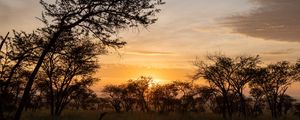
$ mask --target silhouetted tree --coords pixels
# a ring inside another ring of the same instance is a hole
[[[41,50],[42,41],[39,36],[34,33],[28,34],[24,32],[19,32],[13,31],[12,37],[7,36],[2,40],[1,45],[1,55],[0,59],[1,63],[0,82],[0,107],[0,117],[4,119],[3,113],[5,109],[6,112],[10,111],[10,112],[14,111],[18,103],[18,99],[20,94],[24,87],[24,83],[26,80],[31,66],[35,60],[35,53]],[[6,113],[7,116],[11,114]]]
[[[284,100],[286,94],[285,94],[289,86],[295,81],[294,77],[296,73],[293,68],[293,67],[289,62],[285,61],[281,62],[279,62],[275,64],[271,64],[264,68],[262,68],[258,69],[258,71],[256,75],[256,79],[252,81],[251,86],[253,88],[263,92],[269,106],[273,118],[276,118],[281,116],[282,108],[282,103]]]
[[[294,114],[298,116],[300,119],[300,103],[296,103],[294,106],[295,110]]]
[[[258,67],[257,65],[260,61],[258,56],[254,57],[245,57],[243,56],[236,58],[230,69],[231,69],[232,74],[233,75],[229,76],[229,84],[233,85],[232,86],[232,89],[235,95],[236,93],[239,100],[239,103],[240,107],[238,107],[239,111],[246,117],[247,116],[246,107],[246,99],[244,96],[244,89],[248,83],[255,79],[256,74],[256,70]]]
[[[199,67],[194,76],[194,79],[198,79],[202,77],[208,81],[210,85],[210,87],[216,89],[217,94],[216,97],[219,106],[225,120],[228,114],[231,118],[234,109],[232,108],[236,107],[246,118],[246,99],[243,92],[245,87],[250,81],[254,80],[256,73],[257,65],[260,61],[258,56],[254,57],[238,56],[240,57],[232,58],[222,55],[214,55],[207,57],[211,64],[208,62],[206,63],[202,61],[196,61],[194,66]],[[237,99],[235,97],[238,99],[239,105],[233,104],[232,101]]]
[[[74,106],[78,111],[80,108],[84,110],[89,110],[96,109],[96,104],[99,102],[96,94],[91,90],[87,88],[82,88],[82,87],[78,89],[76,89],[76,91],[71,96],[71,104],[72,102]]]
[[[233,60],[230,58],[223,56],[207,56],[208,60],[212,61],[214,63],[210,64],[205,63],[202,61],[197,61],[196,60],[195,65],[198,69],[196,72],[195,76],[194,74],[194,79],[198,79],[202,77],[208,81],[211,88],[217,89],[216,90],[218,95],[216,96],[221,96],[222,103],[216,102],[220,104],[218,105],[222,108],[219,109],[222,110],[223,118],[227,119],[227,115],[231,116],[232,114],[232,112],[229,99],[230,90],[232,89],[232,85],[228,82],[230,78],[227,77],[232,75],[231,69],[233,65]],[[216,101],[218,97],[216,97]]]
[[[195,99],[198,94],[193,88],[194,88],[191,84],[191,83],[179,81],[174,81],[174,82],[162,85],[153,85],[149,91],[150,91],[148,95],[149,102],[154,108],[154,110],[161,112],[172,112],[177,111],[175,112],[195,111],[197,103],[196,103]]]
[[[193,111],[191,110],[196,108],[191,108],[197,104],[194,97],[195,97],[196,93],[197,94],[195,90],[194,92],[194,88],[190,82],[177,81],[173,81],[172,84],[174,84],[174,86],[178,95],[176,97],[179,101],[181,103],[179,103],[177,108],[179,112]]]
[[[155,7],[164,3],[160,0],[138,0],[140,1],[132,0],[74,0],[57,0],[53,3],[47,3],[42,0],[40,1],[45,11],[40,19],[47,26],[39,30],[43,32],[40,34],[47,34],[47,43],[44,48],[40,55],[35,67],[30,76],[23,94],[23,96],[15,116],[15,120],[19,120],[27,99],[29,98],[30,91],[34,82],[35,77],[43,63],[45,58],[52,48],[56,48],[57,43],[62,34],[67,33],[73,34],[79,37],[83,35],[92,36],[99,39],[104,45],[118,47],[124,46],[125,42],[120,41],[110,36],[114,35],[118,30],[130,27],[135,27],[139,25],[147,26],[148,25],[154,23],[156,19],[153,18],[159,10]]]
[[[279,106],[278,110],[279,108],[279,114],[281,115],[283,112],[286,116],[288,112],[289,111],[291,110],[293,106],[293,102],[294,102],[297,100],[295,99],[294,98],[290,96],[285,94],[285,95],[279,97],[281,97],[279,103],[278,108]]]
[[[175,111],[175,109],[176,105],[180,104],[180,101],[175,97],[178,95],[177,90],[174,84],[166,84],[164,85],[158,85],[152,86],[151,90],[149,94],[149,99],[151,103],[157,111],[162,112],[170,112]]]
[[[39,78],[39,84],[43,87],[42,92],[46,93],[49,99],[48,100],[50,104],[50,111],[52,116],[55,117],[59,116],[63,110],[71,100],[71,96],[80,96],[80,94],[76,94],[81,90],[88,89],[87,87],[93,84],[97,79],[92,77],[92,75],[98,67],[97,60],[97,56],[103,54],[103,48],[96,43],[92,43],[89,39],[85,38],[81,39],[78,38],[65,43],[65,46],[61,45],[62,48],[57,47],[56,49],[60,51],[52,50],[46,57],[42,66],[42,71],[40,72],[45,77]],[[68,37],[64,39],[66,39],[70,36],[66,36]]]
[[[210,108],[214,109],[213,104],[215,103],[212,103],[213,101],[217,96],[216,91],[215,89],[208,86],[202,86],[198,87],[195,87],[194,90],[196,93],[196,95],[194,97],[196,103],[198,103],[198,106],[204,110],[206,109],[204,108]]]
[[[146,112],[149,110],[147,103],[145,97],[146,99],[146,93],[148,89],[151,82],[152,82],[152,78],[150,77],[146,77],[142,76],[136,80],[129,80],[127,84],[126,83],[126,88],[125,88],[127,93],[125,95],[127,94],[127,96],[131,96],[131,99],[130,98],[126,98],[130,100],[124,103],[130,103],[134,102],[132,100],[136,100],[137,104],[140,107],[141,111]]]
[[[293,79],[294,79],[299,82],[300,80],[300,59],[298,59],[298,60],[294,66],[293,65],[294,74]]]
[[[149,110],[148,105],[146,100],[147,96],[146,95],[148,91],[149,86],[152,80],[152,78],[150,77],[143,77],[143,76],[135,80],[129,80],[128,82],[121,85],[115,86],[117,85],[111,85],[107,86],[102,90],[109,96],[110,96],[111,101],[110,99],[111,104],[114,108],[116,112],[120,112],[122,108],[125,112],[132,111],[134,106],[135,104],[135,107],[140,109],[140,111],[146,112]]]
[[[265,103],[264,94],[262,90],[257,88],[253,88],[250,90],[250,94],[254,100],[253,101],[252,109],[251,111],[251,115],[254,117],[256,117],[263,114],[264,106],[265,108]]]
[[[121,112],[121,109],[122,105],[121,107],[122,102],[122,98],[124,89],[122,86],[112,85],[107,85],[109,86],[105,86],[103,90],[103,92],[109,95],[110,99],[110,103],[113,107],[116,112]]]
[[[110,103],[110,98],[106,97],[98,97],[97,104],[96,103],[97,107],[97,110],[104,111],[113,109],[113,108]]]

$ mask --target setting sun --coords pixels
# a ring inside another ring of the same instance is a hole
[[[157,79],[159,78],[154,78],[152,82],[154,84],[161,84],[165,83],[165,80]]]

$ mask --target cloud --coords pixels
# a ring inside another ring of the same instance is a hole
[[[0,34],[2,35],[7,33],[7,31],[11,31],[11,29],[27,31],[31,31],[41,24],[42,23],[35,18],[35,17],[40,16],[41,10],[41,6],[40,6],[38,1],[34,0],[25,0],[27,1],[21,0],[0,0],[0,27],[1,25]]]
[[[295,52],[295,49],[291,48],[289,49],[274,51],[263,52],[262,54],[265,55],[285,55],[290,54]]]
[[[171,56],[176,55],[174,53],[170,52],[163,52],[149,51],[128,51],[130,52],[126,52],[126,54],[137,55],[152,56]]]
[[[249,0],[258,7],[249,12],[241,15],[236,15],[225,18],[225,25],[233,28],[234,32],[247,35],[253,37],[261,38],[267,40],[287,41],[290,42],[300,42],[300,0]]]
[[[11,7],[4,2],[2,1],[0,1],[0,21],[7,19],[7,16],[8,18],[10,13],[11,15]]]

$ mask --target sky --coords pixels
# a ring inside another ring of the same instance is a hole
[[[206,55],[221,52],[229,56],[248,55],[260,55],[264,64],[273,63],[278,61],[287,60],[293,62],[300,58],[300,6],[299,8],[300,0],[165,0],[166,4],[160,7],[163,10],[157,15],[158,21],[147,28],[130,28],[119,32],[118,36],[128,43],[125,47],[116,51],[111,49],[108,55],[100,57],[101,70],[100,68],[95,76],[102,78],[93,88],[96,91],[100,91],[103,86],[107,84],[120,84],[125,82],[130,79],[135,79],[141,76],[152,76],[156,82],[166,83],[172,80],[190,80],[188,76],[192,74],[195,69],[192,64],[196,57],[203,59]],[[37,0],[0,0],[0,35],[4,35],[13,29],[26,31],[30,32],[42,24],[35,18],[41,16],[41,8]],[[298,82],[292,86],[288,92],[300,98],[296,93],[300,90]]]

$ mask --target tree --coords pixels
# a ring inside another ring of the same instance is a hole
[[[295,81],[300,81],[300,59],[298,59],[298,60],[294,66],[293,65],[294,74],[293,79],[297,80]]]
[[[59,116],[63,110],[71,100],[71,96],[77,96],[78,90],[85,89],[94,83],[97,79],[92,77],[93,73],[95,72],[98,67],[97,60],[97,56],[101,55],[105,53],[101,44],[93,43],[87,38],[81,39],[77,38],[60,46],[63,48],[58,47],[50,52],[46,57],[42,66],[42,71],[39,73],[42,74],[38,84],[42,87],[41,92],[45,92],[49,99],[48,100],[50,104],[50,111],[52,116],[55,117]],[[60,39],[73,39],[69,36],[65,36]]]
[[[146,93],[148,89],[151,82],[152,82],[152,78],[150,77],[146,77],[142,76],[136,80],[129,80],[126,86],[127,95],[125,96],[131,96],[132,99],[127,102],[128,103],[133,100],[136,100],[138,106],[139,104],[141,111],[146,112],[149,110],[147,103],[145,97],[146,99]]]
[[[236,61],[233,65],[231,69],[232,69],[231,71],[233,72],[232,76],[229,76],[229,84],[233,85],[232,86],[232,89],[235,95],[236,94],[237,94],[240,104],[239,110],[244,116],[245,117],[247,116],[246,107],[246,100],[244,96],[244,89],[248,83],[255,79],[256,73],[255,73],[257,68],[258,68],[257,64],[260,63],[259,56],[253,57],[248,57],[240,56],[234,61]]]
[[[259,116],[259,115],[263,114],[264,107],[265,105],[264,94],[262,90],[257,88],[253,88],[250,90],[250,94],[254,100],[253,101],[252,111],[251,114],[255,117]]]
[[[281,116],[282,108],[282,104],[285,98],[286,92],[289,86],[295,81],[294,76],[298,73],[294,71],[293,67],[290,63],[286,61],[282,61],[274,64],[269,64],[267,67],[258,69],[257,71],[258,71],[256,75],[257,76],[251,83],[251,88],[253,89],[257,89],[263,92],[269,106],[273,118],[276,118]]]
[[[41,3],[45,10],[41,20],[47,26],[39,30],[41,30],[43,34],[48,34],[47,39],[47,43],[45,47],[41,53],[34,69],[31,74],[27,83],[20,103],[15,116],[14,120],[19,120],[26,102],[29,97],[30,91],[33,84],[36,76],[46,56],[51,49],[56,47],[58,41],[62,34],[67,33],[76,34],[77,36],[88,35],[92,35],[97,38],[105,45],[109,46],[113,46],[120,47],[126,43],[110,37],[113,35],[119,30],[129,27],[135,27],[139,25],[147,26],[155,22],[157,20],[153,18],[159,10],[155,7],[164,3],[160,0],[138,0],[140,1],[132,0],[56,0],[54,4],[43,2],[45,1],[41,0]]]
[[[227,57],[221,56],[208,56],[208,59],[213,62],[212,65],[207,64],[202,61],[197,61],[195,62],[195,66],[198,68],[195,75],[194,74],[194,79],[198,79],[201,77],[202,77],[207,80],[208,80],[210,87],[216,89],[218,94],[220,94],[222,98],[222,104],[221,108],[223,116],[223,118],[227,119],[227,113],[230,117],[232,113],[232,112],[229,99],[230,90],[232,89],[232,85],[228,82],[230,78],[227,77],[232,75],[231,69],[233,65],[233,63],[232,59]]]
[[[214,106],[214,102],[213,104],[214,99],[218,96],[216,96],[217,94],[215,89],[208,86],[197,86],[193,88],[196,94],[194,96],[195,102],[198,103],[199,108],[197,108],[201,111],[205,111],[205,108],[211,108],[213,112],[215,110],[217,106]]]
[[[176,106],[180,104],[180,102],[176,97],[178,94],[177,90],[174,84],[167,84],[163,85],[158,85],[152,86],[150,93],[147,95],[149,95],[149,99],[151,103],[157,111],[162,112],[170,112],[175,111],[176,107]]]
[[[122,108],[127,112],[133,110],[134,105],[136,105],[136,109],[137,108],[141,109],[139,110],[145,112],[149,110],[148,105],[146,99],[146,95],[148,91],[149,86],[152,80],[152,78],[150,77],[144,77],[142,76],[135,80],[130,80],[126,83],[117,86],[115,85],[111,85],[107,86],[102,90],[109,96],[110,96],[111,101],[110,99],[111,104],[114,108],[116,112],[120,112]]]
[[[280,116],[283,112],[286,116],[289,110],[290,111],[293,107],[293,102],[294,102],[297,100],[292,97],[288,95],[284,95],[282,96],[281,96],[278,107],[280,108],[278,108],[279,110],[279,114]]]
[[[171,83],[160,85],[153,85],[151,86],[148,94],[147,95],[149,102],[154,108],[154,110],[161,112],[172,112],[172,111],[182,112],[189,111],[197,109],[195,108],[197,103],[195,102],[194,98],[197,94],[198,93],[192,89],[194,89],[190,82],[186,82],[178,81],[174,81]]]
[[[188,82],[178,81],[173,81],[172,83],[174,86],[178,95],[176,97],[180,102],[179,107],[178,105],[178,110],[181,112],[191,111],[193,109],[197,109],[192,107],[195,107],[196,103],[194,97],[197,93],[194,90],[194,86],[192,86],[192,84]]]
[[[243,113],[244,116],[246,116],[246,101],[244,97],[243,91],[247,83],[254,79],[256,67],[259,62],[259,56],[253,57],[249,57],[241,56],[236,58],[232,58],[222,55],[214,55],[207,57],[211,64],[199,60],[195,62],[195,65],[198,69],[192,79],[198,79],[202,77],[208,81],[210,85],[210,87],[215,89],[221,98],[217,97],[216,98],[220,99],[221,103],[219,104],[222,110],[223,118],[227,119],[227,113],[231,118],[233,111],[232,101],[237,94],[240,104],[239,111]]]
[[[0,62],[1,66],[0,79],[0,107],[0,118],[3,118],[3,112],[14,111],[18,102],[18,98],[25,82],[27,78],[30,67],[35,61],[36,55],[35,53],[39,52],[41,50],[42,40],[37,34],[33,33],[28,34],[24,32],[19,32],[13,31],[12,37],[7,36],[2,40],[1,45],[1,55]],[[10,115],[9,113],[5,115]]]
[[[294,106],[295,110],[295,113],[294,114],[298,116],[300,119],[300,103],[296,103]]]
[[[73,95],[72,93],[71,97],[71,103],[73,103],[75,108],[78,110],[81,108],[82,109],[87,110],[96,109],[96,106],[95,106],[99,101],[97,96],[95,92],[87,88],[79,88],[78,90],[77,88]]]
[[[122,86],[110,85],[107,86],[106,85],[102,91],[107,94],[109,95],[110,99],[110,104],[112,105],[116,112],[121,112],[121,108],[122,100],[123,92],[124,90]]]

